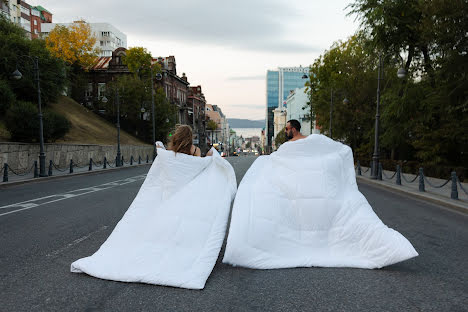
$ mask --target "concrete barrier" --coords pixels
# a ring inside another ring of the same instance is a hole
[[[74,144],[60,144],[53,143],[49,144],[45,144],[46,164],[51,160],[62,169],[68,166],[71,158],[75,164],[83,165],[88,164],[90,158],[97,162],[101,162],[106,156],[109,162],[114,161],[117,153],[117,145]],[[34,161],[38,160],[39,152],[39,144],[5,142],[5,143],[0,142],[0,165],[7,163],[14,170],[20,170],[30,168]],[[132,155],[137,160],[139,155],[146,160],[146,155],[152,158],[153,149],[151,145],[121,145],[121,153],[127,163]]]

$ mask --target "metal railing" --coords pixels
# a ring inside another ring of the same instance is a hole
[[[68,166],[63,168],[56,164],[53,160],[49,160],[48,172],[48,176],[53,176],[55,171],[59,172],[64,173],[68,172],[69,174],[74,173],[75,168],[81,169],[88,168],[88,171],[99,169],[115,168],[119,166],[116,166],[117,162],[117,157],[113,162],[109,162],[105,156],[102,161],[95,162],[92,157],[89,160],[89,162],[80,164],[75,162],[71,158]],[[17,169],[13,169],[6,163],[4,163],[3,168],[3,182],[9,182],[9,175],[12,174],[16,176],[26,176],[33,172],[33,178],[39,178],[38,162],[34,161],[30,168]],[[126,165],[132,166],[137,164],[140,165],[143,163],[143,159],[139,154],[137,162],[132,154],[129,161],[125,163],[123,155],[120,163],[120,168]],[[149,155],[146,155],[146,164],[149,164]]]
[[[451,182],[451,192],[450,197],[453,199],[458,200],[458,187],[468,196],[468,192],[463,186],[455,171],[452,171],[450,176],[446,181],[439,185],[436,185],[429,180],[424,174],[424,169],[420,167],[418,172],[413,179],[407,178],[403,172],[400,165],[396,165],[396,170],[393,175],[389,177],[384,171],[380,162],[378,168],[377,180],[387,180],[392,181],[396,176],[395,183],[398,185],[402,185],[402,179],[406,184],[411,184],[418,180],[418,188],[420,192],[426,192],[426,184],[430,187],[436,189],[442,188]],[[369,171],[370,167],[365,171],[362,170],[360,163],[358,160],[355,168],[358,176],[361,176],[368,171]]]

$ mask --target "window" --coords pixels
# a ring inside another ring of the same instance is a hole
[[[34,23],[34,25],[37,26],[37,20],[35,18]]]
[[[98,83],[98,99],[101,100],[101,99],[105,94],[106,88],[106,84],[104,83]]]
[[[87,97],[91,97],[92,95],[92,83],[88,83],[87,90],[86,88],[85,95]]]
[[[109,32],[107,31],[103,31],[102,33],[101,31],[101,36],[104,37],[109,37]]]

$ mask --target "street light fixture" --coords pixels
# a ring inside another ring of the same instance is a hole
[[[41,104],[41,95],[39,73],[40,75],[39,68],[39,63],[38,65],[39,58],[36,56],[23,55],[18,58],[27,58],[33,62],[34,75],[34,79],[36,83],[37,87],[38,106],[39,128],[40,149],[39,160],[39,177],[46,177],[49,175],[46,173],[45,162],[44,142],[43,133],[43,118]],[[17,69],[12,73],[11,78],[15,80],[20,80],[22,77],[22,73]]]
[[[120,109],[119,96],[118,89],[116,86],[115,93],[115,98],[114,103],[116,104],[117,108],[117,121],[116,125],[117,129],[117,150],[116,163],[116,167],[120,167],[122,165],[121,162],[121,158],[120,139]]]
[[[378,179],[378,165],[380,156],[379,151],[379,131],[380,121],[379,123],[380,117],[380,83],[382,79],[383,69],[383,57],[389,54],[383,55],[381,52],[379,55],[378,74],[377,97],[376,105],[375,128],[375,136],[374,151],[372,159],[371,174],[371,179]],[[406,70],[402,67],[397,70],[397,77],[401,79],[406,77]],[[400,55],[401,60],[403,60],[401,57]]]

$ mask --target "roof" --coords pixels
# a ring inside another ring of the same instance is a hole
[[[48,12],[46,13],[52,14],[52,13],[48,11],[48,10],[43,7],[39,5],[37,6],[33,7],[37,9],[37,10],[42,12],[43,11]]]
[[[112,57],[99,57],[94,64],[90,69],[91,70],[106,70],[109,66],[109,64],[112,59]]]

